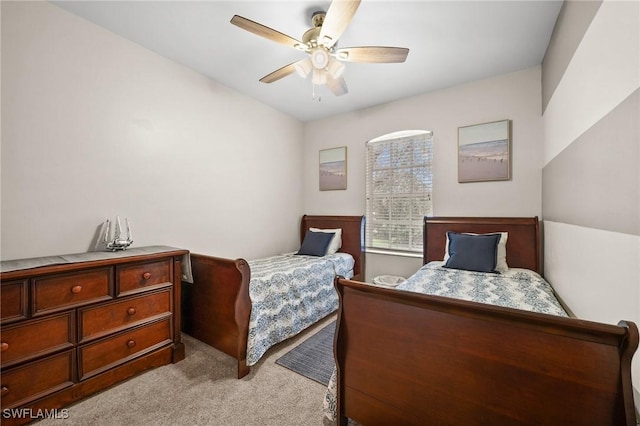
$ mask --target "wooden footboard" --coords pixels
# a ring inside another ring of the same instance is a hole
[[[244,259],[227,259],[196,254],[191,254],[192,267],[194,280],[193,284],[183,283],[183,318],[182,331],[232,356],[238,360],[238,378],[242,378],[250,372],[246,362],[248,329],[251,310],[251,303],[249,295],[250,268]]]
[[[338,417],[342,426],[351,418],[362,424],[418,424],[505,425],[509,424],[554,425],[636,425],[631,380],[631,359],[638,345],[638,330],[632,322],[621,322],[616,326],[534,313],[471,302],[375,287],[354,281],[337,279],[336,284],[340,300],[335,346],[335,354],[338,371]]]

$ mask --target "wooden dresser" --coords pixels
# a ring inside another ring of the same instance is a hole
[[[0,273],[1,294],[0,299],[0,346],[1,416],[3,424],[22,424],[42,416],[45,410],[59,415],[56,410],[143,371],[183,359],[185,355],[180,333],[180,304],[181,262],[187,251],[164,246],[155,246],[112,253],[104,252],[24,260],[40,266]],[[7,263],[19,264],[24,261],[3,262],[3,271]],[[66,263],[56,263],[57,258]]]

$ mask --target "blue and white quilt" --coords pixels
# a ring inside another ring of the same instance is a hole
[[[443,262],[429,262],[403,283],[395,287],[399,290],[442,296],[534,312],[560,316],[568,316],[555,296],[552,287],[537,273],[528,269],[512,268],[501,274],[486,273],[452,269],[442,267]],[[334,420],[336,415],[336,371],[334,370],[330,380],[324,402],[324,413],[329,419]]]
[[[406,281],[397,287],[397,289],[427,294],[442,296],[534,312],[560,316],[568,316],[557,300],[551,287],[540,275],[531,270],[516,268],[512,268],[501,274],[486,273],[453,269],[442,267],[442,262],[431,262],[425,265]]]
[[[269,257],[248,262],[251,272],[249,292],[252,305],[247,346],[247,365],[253,366],[270,347],[293,336],[336,310],[338,306],[338,298],[333,284],[336,274],[349,278],[353,277],[354,258],[350,255],[343,252],[320,257],[287,254]]]

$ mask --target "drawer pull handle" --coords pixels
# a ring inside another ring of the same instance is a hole
[[[4,396],[8,394],[9,392],[9,388],[5,386],[2,386],[1,389],[1,396]]]
[[[151,274],[150,272],[146,272],[142,275],[145,280],[147,280],[151,278]]]
[[[133,340],[129,340],[128,342],[127,340],[127,345],[129,348],[133,348],[136,344],[137,343]]]
[[[5,342],[1,342],[0,345],[0,351],[2,352],[6,351],[9,347],[9,344]]]
[[[82,286],[78,285],[72,287],[71,292],[75,294],[79,294],[82,290]]]
[[[135,314],[136,313],[136,309],[133,307],[129,307],[127,310],[127,314],[131,316]]]

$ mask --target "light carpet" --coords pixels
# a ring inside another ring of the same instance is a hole
[[[148,425],[330,425],[334,424],[323,416],[322,409],[326,387],[276,364],[275,360],[320,330],[335,319],[335,315],[331,315],[297,336],[270,349],[252,369],[249,375],[242,379],[236,379],[236,361],[227,355],[183,333],[183,340],[186,346],[186,358],[181,362],[164,366],[140,375],[68,407],[69,419],[48,419],[40,421],[37,425],[93,425],[97,426]]]

